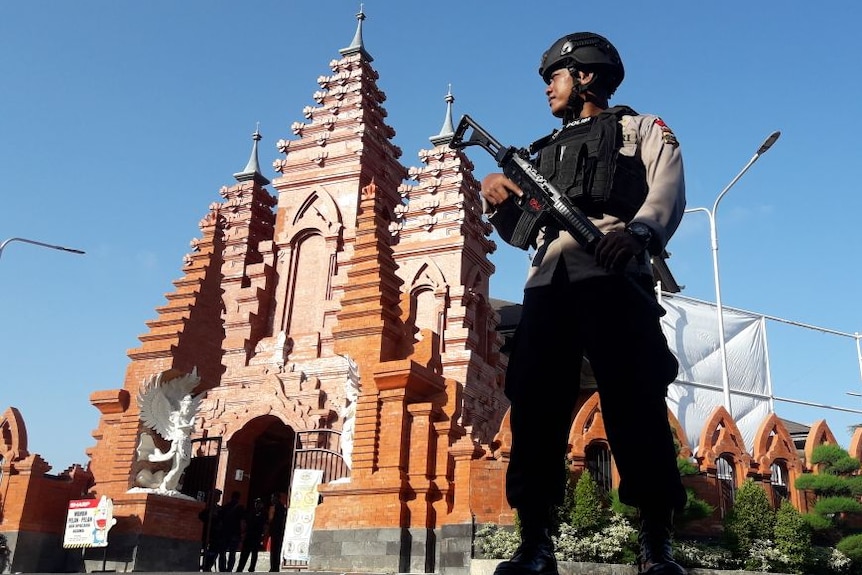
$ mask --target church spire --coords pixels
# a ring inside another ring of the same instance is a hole
[[[252,180],[264,186],[271,182],[261,174],[258,159],[258,143],[262,138],[259,129],[259,122],[252,137],[253,139],[253,146],[250,158],[246,166],[243,171],[234,174],[234,178],[240,182]]]
[[[430,138],[431,143],[436,146],[448,144],[454,135],[454,130],[452,116],[452,105],[454,101],[454,97],[451,91],[451,83],[449,86],[449,90],[445,98],[447,105],[446,115],[443,125],[439,134]]]
[[[362,23],[366,17],[363,10],[363,4],[360,4],[360,10],[356,17],[358,21],[356,32],[349,47],[340,49],[339,52],[344,56],[356,53],[362,54],[368,62],[372,62],[373,58],[368,54],[363,45],[362,28]]]

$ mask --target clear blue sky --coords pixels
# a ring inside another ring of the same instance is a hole
[[[75,462],[84,463],[100,414],[87,400],[92,391],[122,387],[130,350],[182,274],[181,262],[209,205],[247,162],[257,121],[263,136],[260,162],[271,179],[276,140],[294,138],[289,125],[300,120],[329,64],[354,38],[358,1],[76,1],[19,0],[0,3],[0,240],[17,236],[84,249],[83,257],[13,242],[0,258],[0,409],[19,407],[28,426],[30,451],[43,455],[57,472]],[[862,330],[859,219],[862,207],[858,176],[862,120],[855,110],[860,94],[859,4],[848,0],[821,5],[808,2],[666,2],[661,4],[502,0],[421,2],[365,1],[364,41],[388,99],[384,104],[406,167],[421,165],[417,155],[442,128],[448,85],[453,86],[455,116],[468,112],[507,144],[524,145],[554,128],[536,69],[542,51],[564,33],[590,29],[610,37],[622,54],[628,74],[613,102],[660,115],[679,138],[685,156],[689,207],[708,206],[774,129],[783,135],[722,201],[718,213],[723,304],[851,334]],[[845,394],[862,390],[854,340],[801,329],[769,326],[769,347],[775,395],[862,409],[862,399]],[[687,296],[715,301],[707,218],[697,212],[687,217],[669,247],[671,269]],[[518,302],[527,264],[525,254],[499,243],[490,295]],[[778,403],[780,416],[807,424],[825,418],[846,447],[846,427],[862,416]],[[473,154],[479,179],[494,166]]]

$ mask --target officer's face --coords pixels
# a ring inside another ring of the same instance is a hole
[[[573,79],[568,69],[562,68],[553,72],[545,91],[551,112],[556,117],[563,117],[573,90]]]

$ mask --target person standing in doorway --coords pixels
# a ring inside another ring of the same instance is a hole
[[[242,540],[238,566],[236,572],[242,572],[246,564],[250,560],[248,572],[254,572],[256,568],[259,550],[261,546],[264,533],[267,523],[267,512],[262,498],[256,498],[251,509],[247,513],[244,519],[243,524],[244,532]]]
[[[281,555],[287,511],[286,507],[281,500],[281,496],[278,492],[274,492],[271,496],[267,528],[270,542],[270,572],[276,572],[280,571],[281,565]]]
[[[231,495],[231,499],[225,504],[222,510],[222,534],[224,542],[224,552],[219,558],[219,570],[223,572],[232,572],[236,561],[236,555],[240,545],[241,537],[242,522],[245,511],[244,506],[240,503],[241,495],[239,491],[233,491]]]

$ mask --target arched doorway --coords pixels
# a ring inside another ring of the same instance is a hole
[[[239,491],[246,506],[258,496],[268,503],[271,494],[275,493],[288,494],[291,479],[293,455],[296,434],[293,429],[274,416],[268,415],[251,419],[227,441],[228,457],[225,473],[225,494]]]

